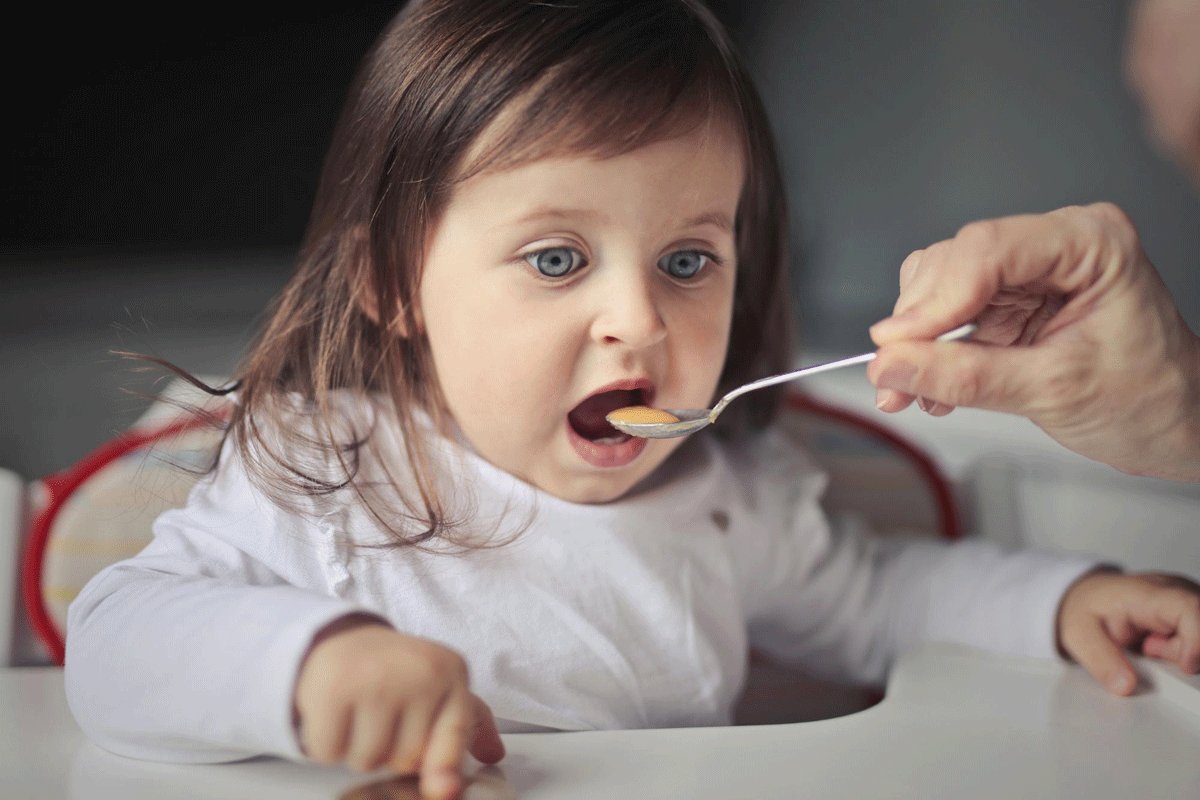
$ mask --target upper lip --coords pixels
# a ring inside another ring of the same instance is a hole
[[[575,404],[574,408],[589,398],[609,391],[641,391],[643,402],[648,405],[653,402],[655,393],[654,385],[652,381],[644,377],[623,379],[607,384],[592,391]]]

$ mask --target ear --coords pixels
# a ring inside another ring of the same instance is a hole
[[[362,313],[378,326],[383,327],[403,338],[408,338],[409,332],[403,308],[397,308],[386,314],[380,313],[379,302],[372,276],[373,272],[367,232],[365,226],[357,226],[348,236],[349,257],[353,262],[350,266],[353,284],[352,289],[354,301]]]

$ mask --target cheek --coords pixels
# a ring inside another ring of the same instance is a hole
[[[717,294],[699,306],[689,310],[683,327],[686,331],[684,339],[688,344],[686,357],[693,362],[720,372],[723,363],[731,328],[732,300],[727,293],[722,292]]]
[[[437,374],[450,409],[461,427],[475,438],[483,436],[500,439],[508,432],[539,418],[539,414],[560,394],[556,382],[564,375],[562,331],[548,325],[548,317],[529,304],[518,302],[500,287],[450,295],[431,285],[425,304],[429,342]]]

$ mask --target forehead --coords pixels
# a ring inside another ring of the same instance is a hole
[[[633,230],[651,231],[708,224],[732,234],[745,181],[745,168],[738,140],[726,126],[706,125],[667,139],[651,142],[630,151],[612,155],[547,151],[545,156],[480,171],[458,182],[449,196],[447,211],[483,230],[503,231],[508,225],[550,221],[556,219],[619,224]]]
[[[708,94],[692,91],[665,108],[641,108],[632,94],[628,99],[612,95],[603,103],[592,97],[593,105],[567,102],[548,104],[545,95],[530,91],[505,104],[469,145],[454,172],[454,183],[483,172],[506,169],[543,159],[577,156],[605,159],[635,151],[656,143],[700,134],[709,146],[724,150],[737,149],[742,165],[747,164],[748,139],[742,119],[730,107]]]

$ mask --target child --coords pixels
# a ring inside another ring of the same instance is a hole
[[[494,763],[504,755],[498,732],[727,724],[745,674],[749,645],[823,675],[879,683],[900,650],[932,638],[1078,661],[1120,694],[1132,691],[1134,674],[1119,649],[1132,643],[1194,671],[1200,656],[1196,587],[1169,578],[1125,576],[1077,557],[831,534],[818,505],[825,480],[770,422],[775,396],[756,392],[729,409],[716,427],[685,440],[644,441],[617,434],[603,417],[618,406],[702,407],[733,385],[788,368],[783,193],[766,117],[724,31],[698,0],[589,0],[560,4],[512,0],[421,0],[400,13],[366,58],[333,143],[298,266],[237,377],[236,406],[218,463],[182,508],[163,514],[145,551],[96,575],[69,610],[66,669],[69,704],[84,731],[104,748],[138,758],[219,762],[262,753],[419,774],[424,795],[450,798],[460,791],[463,753]]]

